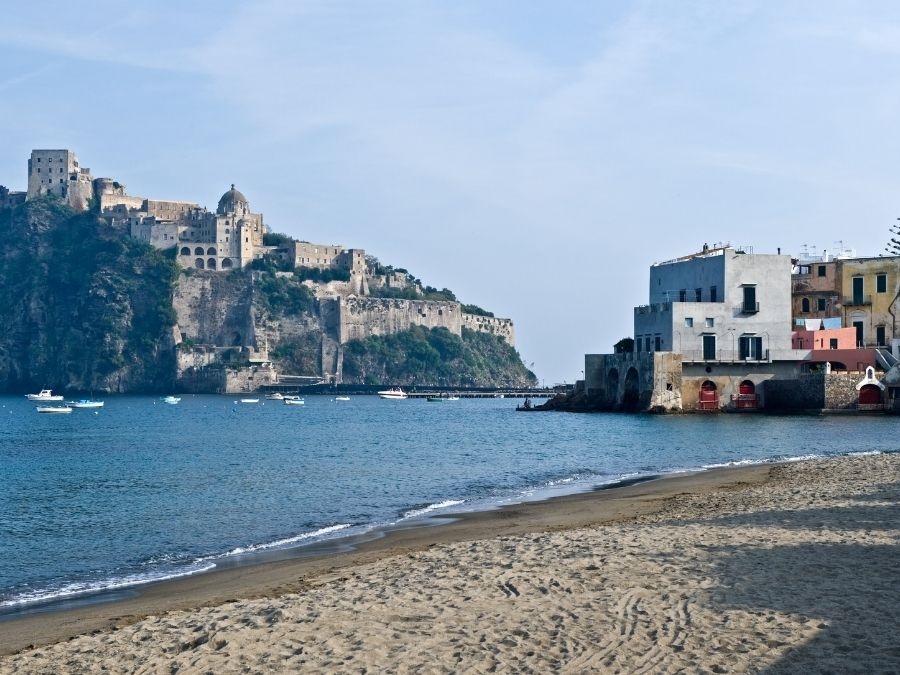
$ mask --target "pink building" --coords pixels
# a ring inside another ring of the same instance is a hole
[[[792,345],[794,349],[826,350],[833,349],[843,350],[856,348],[856,330],[852,327],[843,328],[814,330],[797,330],[792,333]]]

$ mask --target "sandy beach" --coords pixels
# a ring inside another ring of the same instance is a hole
[[[401,530],[349,553],[227,570],[150,587],[135,598],[0,623],[0,673],[411,672],[692,672],[900,672],[900,454],[859,456],[717,470],[471,515],[446,526]]]

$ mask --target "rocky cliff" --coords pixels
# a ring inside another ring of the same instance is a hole
[[[44,387],[85,391],[166,391],[174,384],[175,354],[172,330],[175,317],[171,302],[171,288],[178,272],[174,261],[148,246],[112,231],[91,212],[77,214],[53,198],[31,201],[12,210],[0,211],[0,240],[4,241],[0,267],[0,319],[5,329],[0,336],[0,390],[11,392],[29,391]]]

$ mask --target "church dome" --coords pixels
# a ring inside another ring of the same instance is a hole
[[[218,203],[217,213],[221,215],[238,211],[240,204],[240,209],[245,211],[249,210],[249,203],[245,196],[232,184],[230,190],[223,194]]]

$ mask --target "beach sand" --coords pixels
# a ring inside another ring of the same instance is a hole
[[[299,672],[645,672],[900,673],[900,454],[859,456],[711,471],[471,515],[450,525],[399,531],[347,554],[227,570],[151,587],[136,598],[0,624],[0,673],[116,672],[166,673]]]

